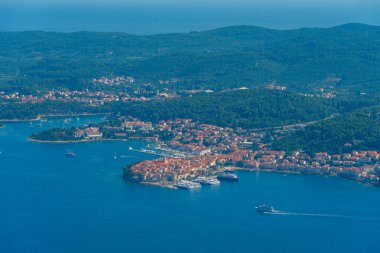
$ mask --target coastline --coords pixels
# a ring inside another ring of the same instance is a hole
[[[58,143],[56,144],[63,143],[76,143],[89,142],[93,142],[110,141],[128,141],[128,139],[103,139],[93,140],[89,139],[73,140],[69,140],[65,141],[61,140],[54,141],[48,140],[41,140],[30,138],[28,138],[28,141],[34,142],[49,143]]]
[[[164,182],[140,182],[140,184],[144,185],[148,185],[153,186],[165,188],[175,190],[179,189],[173,185],[167,184],[162,183]]]
[[[26,139],[31,142],[48,143],[62,144],[69,143],[76,143],[87,142],[91,142],[91,140],[79,140],[61,141],[63,140],[59,141],[53,141],[49,140],[51,141],[45,140],[39,140],[31,138]]]
[[[0,119],[0,122],[10,123],[15,122],[32,122],[37,121],[42,119],[43,117],[38,116],[37,118],[29,119]]]
[[[42,114],[35,118],[29,119],[0,119],[0,122],[31,122],[38,121],[44,118],[55,117],[67,117],[86,116],[97,116],[108,115],[111,113],[80,113],[78,114]]]
[[[94,142],[111,141],[129,141],[133,139],[114,139],[110,138],[100,139],[89,139],[73,140],[69,140],[65,141],[61,140],[54,141],[50,140],[41,140],[30,138],[27,139],[27,140],[32,142],[49,143],[54,143],[58,144],[63,143],[75,143],[90,142]],[[141,140],[143,140],[142,138]]]
[[[76,114],[46,114],[40,115],[41,118],[48,117],[68,117],[85,116],[95,116],[108,115],[111,113],[80,113]]]
[[[328,177],[336,177],[340,176],[334,173],[329,174],[317,173],[312,173],[293,171],[281,171],[266,169],[251,169],[239,167],[231,166],[226,166],[213,173],[213,175],[224,172],[227,170],[236,171],[241,171],[258,173],[262,172],[264,173],[283,174],[283,176],[285,176],[289,174],[296,175],[312,175]],[[149,185],[159,187],[161,187],[171,189],[179,189],[166,181],[149,182],[145,181],[142,181],[138,184]],[[368,186],[374,187],[378,187],[377,185],[362,181],[353,179],[349,179],[351,180],[362,184]],[[346,179],[343,177],[341,177],[341,179]]]

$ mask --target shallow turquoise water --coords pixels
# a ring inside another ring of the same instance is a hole
[[[139,160],[154,158],[152,156],[128,151],[129,146],[138,147],[145,144],[137,142],[108,142],[65,144],[51,144],[26,142],[29,132],[38,131],[40,127],[29,128],[27,123],[9,123],[4,129],[0,129],[0,232],[0,253],[32,252],[190,252],[378,252],[378,239],[380,220],[380,189],[366,186],[345,179],[294,175],[283,176],[278,174],[241,172],[239,183],[223,183],[218,187],[206,187],[194,192],[167,189],[128,183],[121,179],[121,167]],[[254,205],[269,203],[282,210],[292,212],[339,215],[343,217],[295,216],[287,215],[261,215],[255,212]],[[62,119],[54,119],[54,122],[45,123],[42,128],[62,125]],[[68,147],[77,153],[77,158],[65,158],[65,151]],[[82,124],[90,119],[97,121],[99,117],[84,118],[79,122],[74,120],[72,124]]]

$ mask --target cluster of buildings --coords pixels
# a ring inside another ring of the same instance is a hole
[[[117,119],[119,123],[115,123],[111,126],[107,125],[102,126],[102,129],[106,130],[109,138],[117,138],[140,137],[152,140],[158,141],[157,146],[175,151],[184,152],[194,156],[200,156],[210,154],[228,153],[234,151],[251,147],[260,142],[265,134],[244,130],[240,128],[234,129],[227,127],[220,127],[208,124],[202,124],[189,119],[181,119],[161,121],[157,123],[146,122],[130,117],[121,117]]]
[[[147,123],[143,124],[140,120],[124,122],[124,126],[133,129],[147,129],[145,124],[157,135],[160,142],[168,148],[189,154],[188,156],[181,158],[162,158],[151,161],[144,161],[128,167],[129,179],[139,181],[158,182],[193,178],[200,175],[207,175],[222,170],[226,166],[233,166],[240,169],[271,171],[275,172],[337,175],[363,182],[377,184],[379,183],[378,169],[380,171],[380,154],[376,151],[352,151],[351,153],[331,154],[324,152],[309,155],[301,151],[288,152],[268,150],[260,145],[264,133],[257,133],[239,129],[234,129],[205,124],[200,124],[188,119],[179,119],[171,121],[162,121],[154,125]],[[255,149],[252,148],[254,144],[258,144]],[[162,141],[164,135],[166,140]]]
[[[35,94],[31,94],[25,95],[18,92],[13,92],[8,94],[4,92],[0,92],[0,102],[5,103],[17,103],[21,104],[26,103],[41,103],[49,101],[75,102],[80,102],[92,104],[97,105],[101,105],[107,102],[115,102],[127,96],[129,100],[130,95],[126,93],[120,93],[116,94],[111,92],[103,91],[91,91],[87,90],[81,91],[75,90],[71,91],[67,90],[49,90],[45,92],[39,92]]]
[[[129,117],[121,120],[119,126],[88,127],[84,129],[78,129],[75,133],[75,138],[91,140],[101,140],[104,136],[102,130],[107,129],[107,131],[114,130],[114,138],[140,137],[155,141],[160,150],[171,151],[175,158],[162,158],[151,161],[146,161],[130,166],[129,171],[132,178],[139,181],[166,181],[186,179],[219,171],[225,166],[234,166],[241,169],[294,173],[305,173],[314,174],[337,175],[368,183],[379,183],[378,172],[380,168],[380,154],[376,151],[352,151],[351,153],[331,154],[324,152],[309,155],[301,151],[286,152],[269,150],[263,143],[264,133],[244,130],[239,128],[235,129],[207,124],[202,124],[189,119],[181,119],[162,121],[154,124]],[[180,158],[174,154],[187,154]]]
[[[135,82],[135,79],[132,77],[117,76],[115,77],[110,78],[104,77],[102,77],[98,79],[92,79],[92,82],[95,84],[112,85],[117,85],[117,86],[125,84],[131,84]]]
[[[127,167],[129,179],[135,181],[146,181],[150,182],[173,181],[183,179],[189,180],[201,175],[209,175],[222,170],[227,166],[233,166],[237,169],[261,171],[267,171],[287,173],[300,173],[313,174],[336,175],[366,183],[379,184],[379,178],[375,170],[380,169],[380,155],[375,151],[363,151],[359,152],[355,151],[341,155],[330,155],[326,153],[317,153],[313,156],[309,156],[298,151],[295,151],[291,154],[281,151],[260,150],[256,151],[248,150],[239,150],[226,154],[209,154],[184,158],[162,158],[150,161],[144,161]]]
[[[124,131],[129,131],[133,132],[140,131],[152,131],[154,130],[153,125],[151,122],[146,122],[138,120],[134,118],[128,118],[122,122],[121,126]]]
[[[328,86],[324,87],[320,87],[314,90],[316,91],[312,93],[298,93],[301,95],[308,97],[316,97],[328,99],[335,98],[339,92],[339,91],[334,88],[336,87],[331,86]]]
[[[270,90],[280,90],[282,91],[287,89],[287,87],[285,86],[281,86],[273,84],[269,84],[265,86],[267,87],[266,88]]]
[[[257,169],[284,172],[310,173],[313,174],[331,174],[338,175],[365,182],[378,182],[379,178],[375,171],[380,168],[380,154],[376,151],[353,151],[349,153],[331,155],[325,152],[315,154],[311,156],[308,155],[299,151],[295,151],[291,154],[287,154],[283,151],[267,151],[261,150],[259,151],[252,152],[247,160],[243,161],[243,167],[251,169]]]
[[[92,140],[98,140],[102,139],[103,135],[98,127],[90,127],[83,129],[79,129],[75,131],[75,138],[81,139]]]
[[[170,90],[166,87],[162,87],[161,92],[156,86],[149,83],[140,83],[135,86],[135,79],[132,77],[117,76],[112,78],[104,77],[97,79],[92,79],[92,84],[89,88],[81,90],[55,89],[48,89],[38,90],[33,93],[25,93],[18,91],[0,91],[0,104],[7,104],[14,103],[18,104],[29,103],[43,103],[49,101],[76,102],[86,103],[90,105],[99,106],[104,105],[105,103],[122,101],[123,102],[142,102],[152,100],[172,99],[178,96],[176,92]],[[169,84],[178,82],[179,80],[175,78],[168,80],[160,80],[159,84]]]
[[[177,83],[181,80],[178,78],[170,78],[172,79],[164,80],[158,80],[158,83],[162,85],[173,84]]]
[[[175,181],[185,179],[193,179],[199,176],[207,176],[216,172],[220,172],[222,167],[228,165],[240,165],[244,159],[248,158],[250,151],[246,150],[240,150],[227,154],[219,154],[192,156],[188,158],[162,158],[140,162],[125,168],[124,177],[128,180],[140,182],[142,181],[147,182],[152,182]]]
[[[210,165],[214,162],[215,164],[215,159],[211,159],[206,156],[198,156],[190,159],[174,158],[161,158],[154,160],[149,160],[141,162],[131,166],[127,167],[124,172],[124,177],[129,180],[140,182],[142,181],[149,182],[175,181],[183,179],[194,178],[198,176],[205,175],[209,174]]]
[[[201,124],[190,119],[175,119],[177,120],[160,121],[155,127],[159,135],[171,136],[171,139],[165,143],[170,148],[184,152],[187,152],[193,155],[202,155],[224,153],[238,150],[247,147],[251,147],[254,143],[258,143],[263,138],[263,134],[241,129],[234,129],[227,127],[220,127],[208,124]]]
[[[0,91],[0,103],[6,104],[11,103],[23,104],[24,103],[41,103],[49,101],[76,102],[85,103],[96,106],[102,105],[105,103],[122,101],[123,102],[142,102],[152,100],[159,100],[177,97],[176,93],[168,92],[160,92],[157,90],[151,90],[151,88],[143,87],[133,89],[115,90],[111,89],[97,90],[92,91],[88,89],[84,90],[58,90],[54,89],[45,91],[36,92],[36,94],[22,94],[19,92],[4,92]]]

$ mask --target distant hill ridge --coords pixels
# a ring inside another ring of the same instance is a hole
[[[329,28],[305,28],[290,30],[278,30],[252,26],[233,26],[198,32],[138,36],[124,33],[84,32],[65,33],[47,32],[0,32],[0,85],[19,85],[42,84],[50,86],[78,87],[87,85],[92,78],[114,75],[130,75],[139,80],[153,82],[162,79],[178,78],[182,81],[177,84],[180,88],[209,88],[218,90],[243,86],[255,86],[275,81],[284,85],[291,89],[303,91],[322,86],[331,85],[338,88],[359,91],[379,91],[380,84],[380,27],[361,24],[346,24]]]

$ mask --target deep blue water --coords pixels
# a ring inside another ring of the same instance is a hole
[[[365,23],[375,25],[380,25],[379,9],[380,5],[379,1],[362,0],[357,3],[347,3],[343,1],[340,3],[324,1],[320,3],[316,0],[312,4],[308,1],[238,1],[238,4],[234,1],[185,1],[153,1],[145,3],[127,1],[111,2],[105,0],[93,1],[89,4],[82,0],[74,1],[47,1],[39,4],[22,0],[2,0],[0,4],[0,31],[14,31],[37,30],[67,32],[80,31],[102,31],[107,32],[116,31],[137,34],[149,34],[198,31],[234,25],[254,25],[280,29],[287,29],[305,27],[322,27],[338,25],[346,23]]]
[[[104,252],[274,252],[379,252],[378,235],[380,231],[380,189],[367,186],[339,178],[327,178],[319,176],[281,175],[276,174],[239,172],[240,181],[236,183],[223,183],[218,187],[206,187],[194,192],[167,189],[128,183],[121,179],[121,166],[137,161],[154,157],[127,150],[129,146],[138,147],[145,144],[137,142],[108,142],[65,144],[32,143],[26,140],[29,133],[39,130],[37,126],[29,128],[27,123],[7,123],[5,128],[0,130],[0,223],[0,253]],[[342,217],[292,216],[284,215],[261,215],[254,210],[254,205],[269,203],[282,210],[303,213],[342,215]],[[76,152],[77,158],[66,158],[64,154],[67,147]],[[55,119],[43,127],[62,126],[62,119]],[[90,118],[84,118],[74,124],[81,124]],[[119,157],[114,160],[114,153]],[[90,120],[100,120],[96,117]]]

